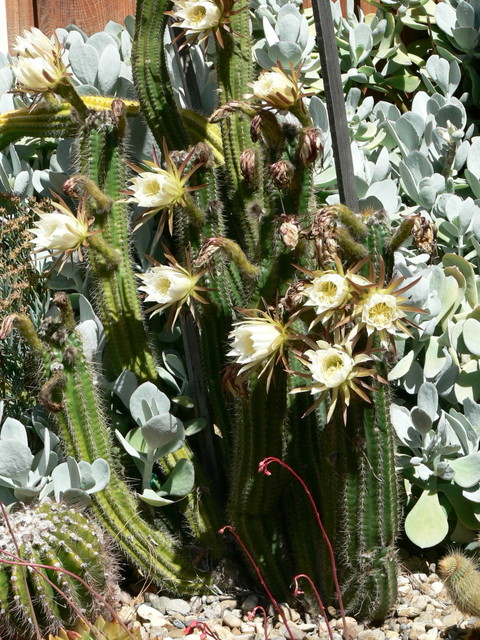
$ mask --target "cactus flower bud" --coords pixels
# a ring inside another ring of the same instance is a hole
[[[292,179],[294,175],[294,167],[292,163],[287,160],[280,160],[274,163],[273,163],[268,166],[268,171],[275,185],[279,188],[288,190],[291,184]]]
[[[254,149],[249,148],[243,151],[240,156],[240,168],[243,176],[246,183],[250,185],[255,182],[255,173],[256,157],[256,153]]]
[[[323,147],[320,130],[316,128],[306,128],[301,134],[298,146],[298,157],[301,163],[305,165],[314,163],[323,151]]]

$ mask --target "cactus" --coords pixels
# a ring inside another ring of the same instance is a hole
[[[81,513],[56,503],[45,502],[36,506],[26,507],[10,514],[0,526],[0,546],[2,550],[0,573],[0,629],[7,637],[36,638],[35,623],[41,633],[56,632],[62,624],[72,623],[78,615],[96,616],[102,608],[99,598],[70,574],[79,575],[98,594],[109,600],[115,595],[117,564],[104,533],[94,522]],[[16,561],[42,566],[36,571],[31,567],[17,563]]]
[[[477,560],[468,557],[460,552],[453,552],[441,558],[438,564],[440,578],[442,579],[446,588],[448,594],[454,605],[465,615],[478,617],[480,614],[480,574]]]
[[[202,432],[194,449],[186,447],[166,457],[161,467],[167,473],[181,456],[195,463],[198,484],[208,488],[198,504],[191,495],[183,508],[192,536],[204,546],[219,546],[214,536],[221,508],[255,557],[273,593],[286,598],[293,572],[308,573],[334,604],[328,556],[313,519],[282,473],[275,483],[257,473],[260,461],[270,456],[284,459],[305,478],[318,505],[336,553],[346,610],[363,619],[384,618],[396,595],[395,540],[399,523],[393,437],[389,419],[390,389],[385,378],[396,331],[409,333],[407,313],[420,311],[405,304],[403,278],[392,279],[392,254],[413,227],[408,220],[393,234],[380,212],[353,212],[343,205],[324,206],[314,188],[313,172],[321,154],[321,137],[306,106],[299,68],[276,66],[254,80],[248,11],[238,11],[232,2],[204,0],[214,18],[205,30],[216,38],[216,63],[220,102],[209,122],[177,107],[164,56],[163,38],[167,15],[182,19],[182,1],[173,11],[165,1],[138,0],[133,66],[140,107],[164,156],[162,166],[155,155],[128,185],[129,171],[124,140],[127,125],[123,101],[114,98],[109,109],[97,110],[62,84],[61,97],[72,102],[77,131],[78,164],[75,177],[67,183],[69,194],[80,198],[78,237],[58,257],[86,251],[99,314],[106,333],[105,372],[112,379],[128,368],[143,382],[157,379],[156,357],[145,325],[129,243],[128,203],[146,208],[138,225],[158,214],[157,233],[163,233],[169,246],[163,251],[169,264],[141,275],[147,296],[146,313],[162,313],[169,308],[167,328],[181,318],[185,351],[189,361],[198,363],[195,401],[211,413],[211,431]],[[202,580],[171,533],[174,525],[164,516],[157,531],[140,514],[113,455],[108,422],[94,379],[94,372],[85,359],[67,295],[55,296],[60,318],[49,322],[54,330],[32,340],[44,364],[43,402],[55,413],[59,431],[69,454],[91,462],[101,456],[112,466],[112,478],[107,488],[93,499],[94,514],[127,555],[150,579],[187,594],[199,589]],[[33,339],[23,320],[15,319],[20,329]],[[205,131],[204,144],[190,146]],[[190,311],[199,330],[187,324]],[[214,423],[222,438],[213,437]]]

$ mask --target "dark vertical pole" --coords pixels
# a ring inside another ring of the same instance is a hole
[[[358,211],[358,201],[356,190],[348,127],[346,118],[345,103],[340,71],[339,58],[335,35],[334,25],[329,0],[312,0],[312,6],[316,29],[316,40],[319,52],[326,97],[326,102],[332,138],[332,144],[337,177],[338,188],[341,202],[354,211]]]

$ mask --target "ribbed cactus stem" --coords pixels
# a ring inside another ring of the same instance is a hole
[[[136,30],[132,52],[132,69],[137,92],[142,108],[142,112],[160,148],[166,138],[169,149],[184,149],[188,146],[189,138],[180,118],[167,69],[164,39],[164,35],[168,20],[165,11],[172,7],[172,0],[138,0],[136,7]]]
[[[115,127],[112,122],[110,134],[85,127],[79,142],[80,150],[80,167],[82,175],[98,183],[106,195],[113,203],[108,213],[97,215],[96,222],[99,228],[103,230],[102,237],[104,242],[115,251],[113,258],[118,262],[114,269],[105,267],[111,267],[112,263],[98,258],[93,250],[89,253],[90,263],[97,286],[97,301],[101,319],[106,333],[106,363],[112,376],[116,377],[125,369],[132,371],[140,381],[155,380],[157,376],[155,364],[145,330],[130,254],[128,210],[122,192],[126,187],[126,167],[124,155],[123,140],[115,134]]]
[[[193,592],[200,586],[195,572],[186,558],[182,559],[174,540],[167,534],[149,525],[141,516],[132,493],[122,477],[116,461],[112,457],[112,444],[109,433],[109,429],[94,382],[94,375],[84,356],[81,341],[73,332],[62,347],[51,345],[52,355],[55,362],[62,362],[64,350],[68,347],[70,356],[63,364],[65,383],[61,400],[64,408],[56,413],[57,424],[69,455],[91,463],[98,458],[104,458],[111,466],[111,478],[107,487],[93,498],[92,508],[99,522],[117,543],[122,552],[146,575],[156,583],[168,586],[172,591]]]

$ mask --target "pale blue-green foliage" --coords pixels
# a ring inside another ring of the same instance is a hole
[[[252,17],[252,28],[255,35],[259,38],[263,37],[263,19],[266,18],[272,27],[276,25],[278,14],[282,7],[289,5],[299,8],[303,5],[301,0],[250,0],[249,5]]]
[[[255,42],[254,49],[255,59],[262,68],[269,69],[276,66],[278,61],[287,71],[292,64],[296,70],[301,66],[301,78],[319,68],[318,54],[313,59],[310,55],[315,45],[315,39],[309,32],[309,27],[307,19],[294,4],[288,3],[279,8],[274,24],[271,23],[268,16],[263,16],[263,27],[264,37]]]
[[[444,539],[448,531],[448,505],[453,508],[460,524],[464,528],[477,529],[480,521],[480,406],[468,398],[465,401],[462,413],[451,407],[448,413],[439,407],[437,389],[434,383],[426,382],[419,387],[416,406],[409,408],[393,405],[391,412],[392,422],[400,442],[398,459],[398,465],[407,481],[421,489],[416,502],[405,521],[405,530],[409,538],[421,548],[434,546]],[[444,498],[442,505],[439,498],[441,494]]]
[[[197,419],[190,421],[186,429],[183,422],[172,413],[170,398],[149,381],[137,387],[135,376],[129,372],[123,372],[113,385],[113,390],[129,409],[131,416],[138,426],[130,430],[124,436],[118,429],[115,434],[127,452],[133,459],[142,476],[142,493],[138,496],[145,502],[156,507],[167,505],[187,495],[194,486],[194,469],[191,461],[183,458],[178,461],[168,477],[160,486],[153,488],[152,480],[154,471],[154,465],[163,457],[178,450],[183,446],[186,435],[192,435],[205,426],[206,421]],[[171,401],[184,406],[191,406],[191,400],[185,396],[177,396]],[[172,378],[173,376],[169,371],[165,370]]]
[[[19,501],[24,502],[35,500],[41,501],[53,496],[56,501],[78,509],[86,508],[90,503],[90,495],[103,489],[109,483],[110,471],[108,463],[100,457],[92,464],[82,461],[78,463],[69,456],[65,462],[59,462],[60,455],[58,438],[44,423],[41,419],[36,419],[34,413],[33,426],[43,446],[34,456],[30,448],[27,428],[18,420],[7,417],[0,430],[0,497],[5,504],[12,504]],[[0,402],[0,422],[3,414],[3,402]]]
[[[435,19],[438,26],[448,37],[452,45],[457,49],[466,53],[471,53],[478,47],[480,40],[480,4],[479,0],[458,0],[439,2],[435,11]]]

